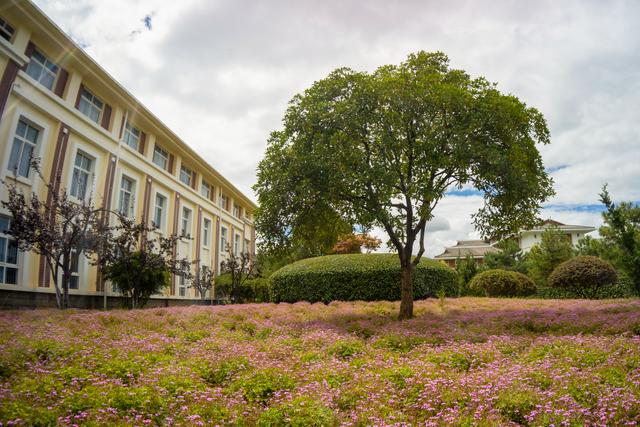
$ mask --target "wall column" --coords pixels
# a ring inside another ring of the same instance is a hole
[[[0,80],[0,122],[2,119],[3,113],[6,105],[14,82],[18,72],[20,68],[19,64],[12,59],[9,59],[8,61],[1,79]]]
[[[60,123],[60,127],[54,152],[49,183],[51,187],[47,194],[46,205],[51,215],[50,222],[52,223],[56,220],[55,209],[53,205],[54,193],[58,193],[60,189],[60,184],[69,136],[70,128],[64,123]],[[41,254],[39,264],[39,274],[38,287],[49,287],[52,273],[46,261],[46,257]]]

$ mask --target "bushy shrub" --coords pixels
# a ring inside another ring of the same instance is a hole
[[[601,290],[616,284],[618,280],[616,272],[612,265],[605,261],[595,256],[578,256],[561,264],[553,270],[548,279],[549,286],[556,289],[567,290],[579,297],[586,298],[596,297]]]
[[[254,278],[250,278],[243,282],[239,288],[238,291],[239,302],[266,302],[270,301],[269,280],[261,277],[256,277]],[[226,273],[216,277],[216,299],[231,299],[231,278],[230,274]]]
[[[350,301],[359,300],[369,301],[382,300],[400,300],[400,266],[398,256],[394,254],[347,254],[345,255],[332,255],[302,260],[281,268],[270,277],[271,285],[271,297],[274,302],[292,302],[303,301],[327,303],[334,300]],[[457,274],[453,269],[432,260],[422,259],[413,274],[413,286],[414,298],[418,299],[436,296],[443,289],[447,296],[457,296],[458,290]]]
[[[458,273],[459,285],[459,296],[466,296],[470,294],[469,289],[469,283],[472,279],[478,272],[478,267],[475,260],[471,255],[467,255],[465,258],[457,260],[456,265],[456,272]]]
[[[469,287],[473,293],[493,297],[513,297],[533,295],[536,291],[536,286],[532,280],[523,274],[513,271],[494,269],[485,271],[476,275],[470,282]]]

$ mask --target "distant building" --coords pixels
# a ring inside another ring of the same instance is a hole
[[[536,244],[540,242],[542,233],[547,229],[552,228],[556,228],[565,233],[568,239],[570,239],[573,246],[577,245],[578,241],[588,233],[595,231],[595,227],[580,225],[567,225],[551,219],[542,222],[537,226],[531,229],[522,230],[514,236],[521,250],[526,253]],[[455,268],[456,260],[466,258],[469,254],[478,264],[482,264],[485,254],[500,252],[496,245],[498,241],[491,242],[486,240],[465,240],[457,242],[455,246],[445,248],[444,252],[434,258],[438,260],[442,260],[450,266]]]
[[[444,261],[448,265],[455,268],[456,260],[465,258],[470,255],[478,264],[482,264],[485,254],[500,252],[498,248],[494,247],[492,243],[484,240],[462,240],[452,247],[446,247],[444,252],[441,254],[436,256],[435,259]]]

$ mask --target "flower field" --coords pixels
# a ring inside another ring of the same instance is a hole
[[[592,301],[464,298],[416,302],[416,319],[401,323],[394,320],[399,303],[261,304],[231,306],[171,308],[105,312],[40,310],[0,312],[0,425],[260,425],[264,426],[403,425],[474,425],[615,426],[640,424],[640,300]]]

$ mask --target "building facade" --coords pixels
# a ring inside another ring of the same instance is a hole
[[[509,238],[515,240],[523,253],[529,252],[533,246],[541,242],[543,232],[551,227],[560,230],[575,247],[580,239],[590,232],[595,231],[595,227],[580,225],[567,225],[551,219],[542,222],[534,228],[522,230]],[[463,259],[470,255],[475,260],[477,264],[482,264],[485,254],[499,252],[501,250],[495,246],[499,241],[472,240],[458,241],[455,246],[450,247],[446,247],[443,253],[436,256],[435,259],[444,261],[448,266],[455,267],[458,259]]]
[[[46,179],[62,176],[61,185],[73,200],[92,199],[97,206],[117,210],[122,214],[152,224],[161,235],[180,234],[192,237],[179,243],[176,255],[194,260],[219,272],[227,243],[236,251],[255,253],[255,231],[252,220],[255,204],[212,167],[110,76],[84,52],[39,9],[27,0],[6,0],[0,9],[0,176],[4,181],[13,182],[27,194],[34,191],[42,201],[47,199],[47,186],[28,168],[31,157],[40,158],[42,171]],[[41,257],[33,253],[18,253],[15,243],[4,231],[9,227],[11,220],[4,210],[0,215],[0,290],[5,302],[13,300],[49,301],[54,292],[51,275]],[[72,281],[71,296],[84,296],[85,302],[114,292],[84,257],[79,257]],[[195,291],[174,277],[170,289],[156,298],[168,303],[196,299]],[[7,187],[0,184],[0,198],[7,199]]]

